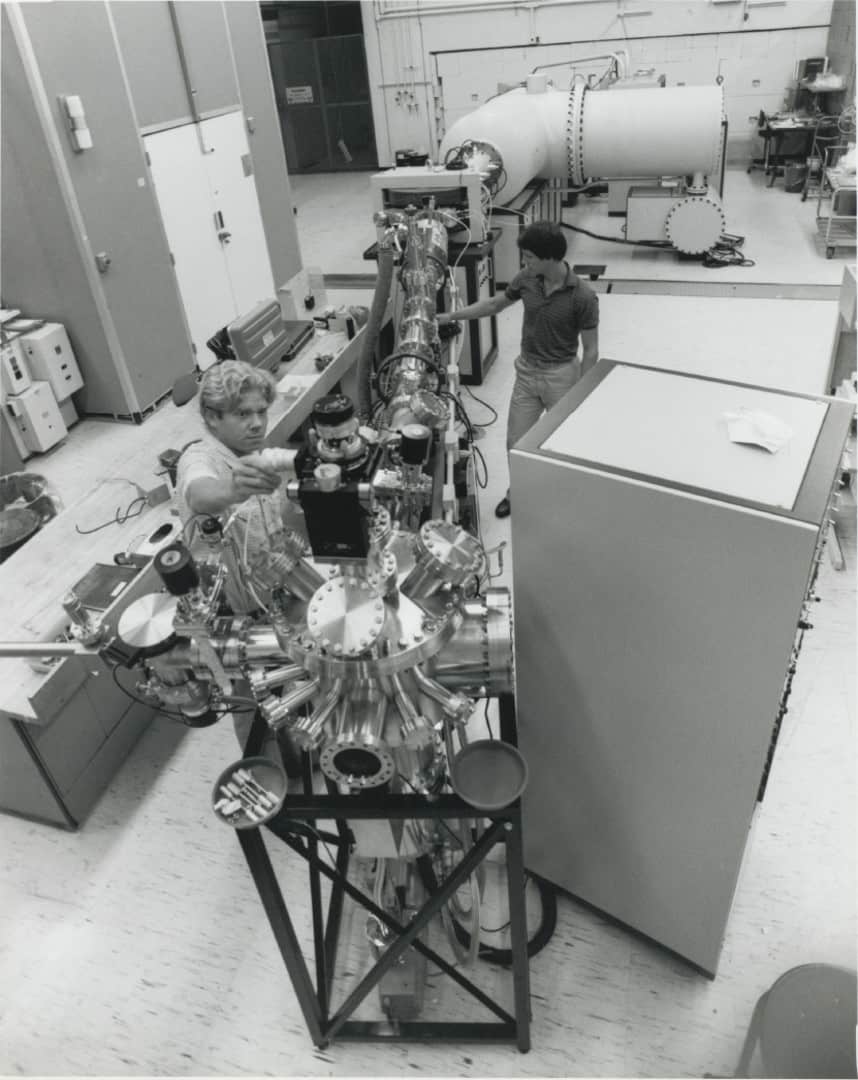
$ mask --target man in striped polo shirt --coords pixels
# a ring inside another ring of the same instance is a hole
[[[502,293],[437,317],[438,324],[495,315],[521,299],[524,307],[520,353],[515,362],[516,377],[509,407],[506,444],[508,450],[533,426],[545,410],[549,409],[598,361],[598,298],[591,288],[575,275],[565,260],[567,242],[560,226],[552,222],[542,221],[528,226],[518,238],[523,267]],[[495,509],[496,516],[503,518],[511,513],[509,490]],[[579,336],[583,355],[578,357]]]

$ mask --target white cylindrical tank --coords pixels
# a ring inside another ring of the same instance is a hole
[[[724,111],[722,86],[658,87],[593,92],[579,82],[569,92],[558,90],[531,80],[527,88],[518,88],[494,98],[453,124],[441,143],[441,156],[470,139],[493,144],[501,157],[506,176],[495,197],[497,203],[512,201],[532,178],[570,179],[573,184],[581,184],[588,178],[654,177],[694,174],[713,176],[720,170],[721,128]]]
[[[583,129],[581,171],[584,177],[615,178],[622,177],[669,176],[699,173],[713,177],[719,169],[723,110],[723,91],[720,85],[687,87],[660,87],[585,93],[583,97]]]

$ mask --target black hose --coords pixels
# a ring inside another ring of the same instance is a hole
[[[391,289],[394,265],[394,251],[390,245],[380,245],[378,251],[378,273],[375,291],[367,323],[364,329],[364,338],[356,369],[357,391],[357,412],[360,422],[368,422],[372,407],[371,380],[374,354]]]
[[[542,911],[540,924],[533,936],[527,943],[527,957],[535,956],[548,942],[555,931],[557,920],[557,896],[555,888],[548,882],[529,872],[528,876],[536,885],[540,896]],[[512,949],[502,949],[480,942],[478,956],[485,961],[496,963],[502,966],[511,966],[513,962]],[[425,855],[417,858],[417,863],[423,884],[429,893],[433,894],[438,891],[438,882],[429,856]],[[457,940],[466,948],[470,947],[472,935],[453,917],[451,911],[450,916]]]

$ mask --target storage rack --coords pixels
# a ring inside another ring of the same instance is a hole
[[[817,201],[817,231],[824,243],[827,258],[832,259],[838,247],[856,248],[856,189],[855,174],[845,174],[835,166],[846,147],[842,145],[826,147]],[[828,211],[824,214],[824,205]]]

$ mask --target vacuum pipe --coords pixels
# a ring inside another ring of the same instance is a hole
[[[591,90],[577,82],[569,92],[548,87],[539,93],[520,87],[494,98],[454,124],[441,142],[441,157],[467,140],[490,142],[499,152],[508,179],[494,199],[498,203],[510,202],[533,178],[568,179],[580,186],[586,178],[655,177],[698,173],[715,177],[720,168],[722,118],[724,114],[722,86]]]

